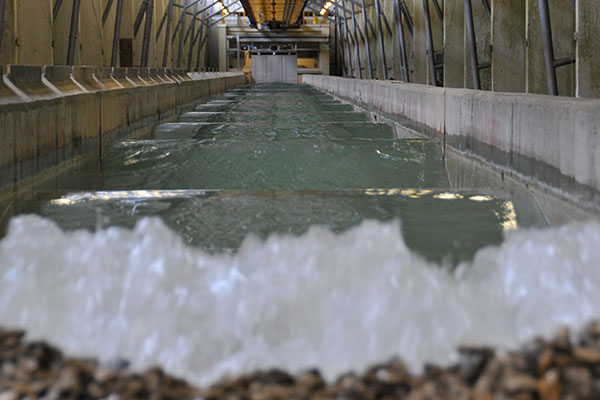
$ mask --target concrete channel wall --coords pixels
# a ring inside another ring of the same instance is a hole
[[[95,153],[100,157],[103,145],[116,138],[150,129],[157,124],[171,119],[181,111],[189,109],[201,100],[246,82],[242,73],[203,73],[187,74],[183,71],[114,68],[111,72],[101,67],[66,67],[0,66],[3,73],[0,79],[0,189],[17,185],[69,161]]]
[[[303,75],[303,83],[307,83],[366,109],[431,136],[438,137],[444,145],[476,157],[552,189],[587,209],[600,212],[600,100],[521,94],[495,93],[462,89],[437,88],[429,86],[387,81],[361,80],[311,75]]]

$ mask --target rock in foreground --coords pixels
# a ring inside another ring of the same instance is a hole
[[[573,341],[565,329],[551,341],[537,339],[516,352],[499,357],[492,348],[464,347],[460,349],[460,362],[448,368],[429,366],[421,376],[411,375],[399,359],[373,366],[362,375],[348,373],[332,383],[324,382],[318,370],[311,370],[296,376],[277,370],[224,379],[207,389],[198,389],[182,380],[167,375],[157,367],[142,373],[133,372],[125,361],[116,361],[105,365],[93,360],[77,359],[64,356],[60,351],[43,342],[27,342],[23,340],[24,331],[0,331],[0,400],[34,399],[248,399],[444,399],[496,400],[501,399],[600,399],[600,322],[591,324]]]

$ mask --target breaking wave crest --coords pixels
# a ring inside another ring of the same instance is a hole
[[[0,325],[27,329],[31,338],[44,338],[77,355],[96,356],[103,360],[119,357],[130,359],[136,368],[157,365],[203,386],[227,374],[249,372],[259,368],[279,367],[294,371],[317,366],[329,380],[348,370],[358,370],[398,354],[414,371],[420,369],[425,362],[452,363],[457,346],[466,342],[512,348],[535,335],[551,335],[560,324],[578,327],[600,314],[600,224],[593,222],[543,230],[509,231],[502,246],[483,248],[473,260],[451,271],[424,260],[405,245],[397,222],[387,223],[368,221],[337,236],[322,227],[313,227],[301,237],[273,235],[265,241],[249,236],[235,255],[212,255],[186,245],[158,219],[141,219],[133,230],[110,228],[96,232],[78,231],[64,232],[51,221],[35,216],[25,216],[12,219],[8,234],[0,243]]]

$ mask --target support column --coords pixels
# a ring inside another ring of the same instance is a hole
[[[414,0],[412,17],[414,25],[413,52],[414,62],[414,83],[435,84],[431,80],[431,74],[429,70],[429,64],[427,52],[427,31],[425,23],[424,4],[423,0]],[[442,49],[443,41],[443,31],[442,24],[433,6],[430,6],[430,18],[434,51]]]
[[[367,69],[367,79],[374,79],[373,73],[372,60],[372,56],[370,48],[370,42],[369,29],[366,9],[364,0],[361,0],[361,10],[363,25],[364,42],[366,50],[367,60],[366,59]]]
[[[577,97],[589,97],[596,98],[600,97],[600,8],[597,0],[578,0],[577,5],[576,22],[578,37],[576,53],[577,62],[576,83],[576,93]]]
[[[401,4],[399,0],[394,0],[393,9],[393,13],[394,17],[393,21],[393,25],[395,29],[393,40],[396,45],[392,47],[393,51],[393,65],[394,67],[393,72],[396,79],[401,79],[405,82],[410,82],[410,68],[408,60],[408,51],[407,44],[409,35],[405,27],[404,21],[404,17],[401,12]]]
[[[164,33],[162,33],[163,37],[162,58],[162,67],[165,68],[172,66],[172,61],[170,56],[171,42],[171,38],[172,26],[174,18],[173,11],[173,0],[169,0],[166,11],[167,15],[165,25],[165,27],[163,27]]]
[[[219,71],[227,71],[227,56],[226,51],[227,47],[226,30],[227,26],[219,23],[217,28],[218,34],[218,67]]]
[[[526,42],[525,38],[526,28],[526,6],[522,0],[492,0],[492,43],[493,47],[492,64],[492,90],[499,92],[508,92],[521,93],[526,91]]]
[[[379,49],[379,54],[381,59],[380,61],[382,77],[383,81],[388,79],[387,63],[384,40],[384,34],[382,26],[382,14],[381,16],[382,11],[378,0],[374,0],[375,4],[377,23],[377,30]]]
[[[14,2],[10,0],[5,0],[5,6],[4,10],[2,31],[0,47],[0,65],[11,64],[15,64],[14,58],[15,58],[15,14]]]
[[[413,11],[412,15],[414,24],[413,51],[414,72],[413,77],[414,83],[428,84],[429,78],[428,80],[427,41],[424,17],[423,4],[422,0],[413,0]]]
[[[145,18],[144,29],[142,39],[142,50],[141,61],[140,66],[145,68],[149,66],[149,60],[151,57],[151,51],[153,54],[153,44],[155,43],[154,26],[154,4],[155,0],[150,0],[147,9]]]
[[[487,64],[488,68],[479,68],[479,76],[480,88],[483,90],[491,90],[491,70],[490,66],[491,54],[490,48],[491,40],[491,19],[483,5],[481,0],[471,0],[472,5],[473,23],[475,37],[478,57],[478,65]],[[471,57],[469,49],[470,42],[466,36],[465,41],[465,88],[473,88],[473,77],[471,63]]]
[[[83,65],[99,66],[103,64],[102,47],[102,16],[104,9],[102,6],[102,0],[86,0],[81,2],[80,15],[80,24],[78,46],[80,50],[80,58],[78,64]]]
[[[112,1],[111,7],[106,17],[106,21],[103,23],[101,32],[102,46],[102,66],[110,66],[111,64],[113,37],[115,25],[115,18],[117,6],[117,0],[102,0],[102,8],[101,8],[103,15],[107,5]]]
[[[354,75],[352,59],[350,47],[350,41],[349,37],[350,37],[348,25],[347,20],[347,16],[345,11],[341,11],[343,14],[345,41],[346,59],[348,67],[347,71],[347,75],[352,76]],[[338,8],[338,12],[340,11]]]
[[[139,19],[140,13],[140,9],[145,6],[144,4],[147,0],[130,0],[129,2],[133,4],[133,20],[135,25],[136,20],[140,21],[139,22],[139,26],[137,28],[137,32],[134,31],[133,42],[133,66],[137,67],[141,66],[142,60],[144,29],[145,13],[143,14],[141,19]]]
[[[25,65],[52,65],[54,61],[52,49],[52,2],[49,0],[20,0],[15,2],[16,9],[15,20],[15,28],[16,34],[14,40],[17,44],[15,50],[15,56],[14,63]]]
[[[527,89],[529,93],[548,94],[548,90],[544,52],[538,0],[527,0],[527,38],[529,46],[527,50]],[[549,7],[555,58],[560,59],[575,56],[575,44],[573,38],[575,30],[575,12],[571,1],[557,0],[548,0]],[[556,71],[558,86],[558,95],[563,96],[575,96],[575,64],[558,67]]]
[[[464,42],[465,38],[464,19],[464,4],[460,1],[446,1],[444,7],[444,87],[461,88],[465,87],[465,65]]]
[[[360,56],[359,35],[359,29],[357,25],[355,7],[353,3],[351,2],[346,3],[342,0],[342,5],[348,4],[351,10],[352,22],[353,26],[354,38],[354,51],[356,63],[355,66],[355,73],[356,73],[355,77],[361,80],[363,76],[362,71],[362,64]]]

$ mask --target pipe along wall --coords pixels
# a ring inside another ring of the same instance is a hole
[[[208,97],[246,82],[242,73],[202,73],[188,74],[180,70],[120,68],[84,67],[55,67],[15,66],[0,66],[3,73],[0,86],[0,189],[15,188],[42,173],[51,172],[54,168],[93,154],[101,156],[103,145],[117,138],[136,133],[146,132],[157,124],[167,121],[182,111],[190,109]]]
[[[463,89],[436,88],[424,85],[304,75],[302,81],[373,112],[432,136],[440,138],[445,149],[452,148],[492,164],[503,171],[519,177],[574,203],[583,209],[600,214],[600,100],[518,94],[495,93]]]

